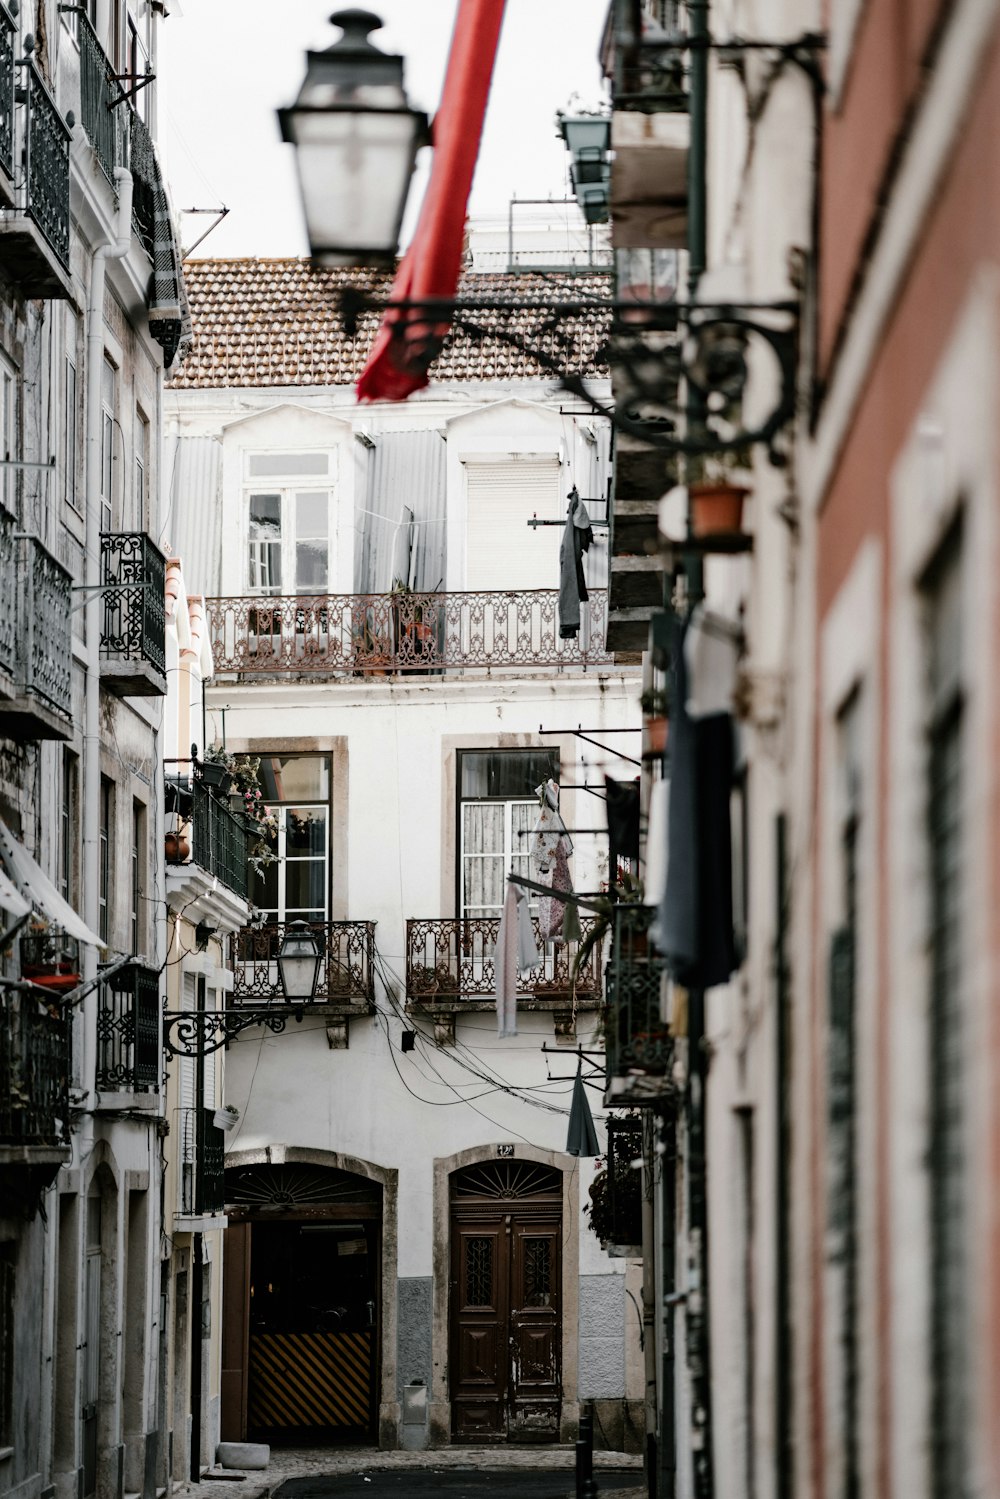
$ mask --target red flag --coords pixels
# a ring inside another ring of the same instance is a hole
[[[416,233],[398,268],[389,301],[454,300],[461,268],[468,199],[473,179],[506,0],[460,0],[441,100],[433,125],[434,159]],[[359,400],[403,400],[429,383],[427,368],[438,353],[449,323],[431,322],[426,314],[394,312],[390,306],[384,317],[369,360],[357,383]]]

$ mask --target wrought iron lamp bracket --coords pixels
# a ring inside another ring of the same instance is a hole
[[[636,441],[670,455],[690,457],[736,453],[762,445],[775,467],[786,463],[778,439],[795,414],[798,301],[727,303],[646,302],[597,298],[557,301],[542,298],[398,300],[382,301],[354,287],[341,293],[341,320],[347,336],[357,337],[364,316],[382,314],[400,362],[413,372],[426,371],[437,358],[450,331],[456,330],[477,344],[492,340],[519,352],[557,380],[562,388]],[[590,390],[582,364],[594,362],[580,350],[578,320],[597,311],[611,318],[609,337],[597,356],[623,373],[613,406]],[[741,416],[751,357],[771,362],[773,396],[763,414],[746,423]],[[701,392],[706,415],[699,429],[682,431],[683,404],[677,393],[683,383]],[[537,314],[533,327],[526,334],[502,325],[498,313]]]
[[[301,1022],[305,1011],[305,1006],[242,1007],[231,1010],[195,1012],[187,1011],[179,1012],[165,1011],[163,1017],[163,1046],[168,1055],[192,1057],[209,1054],[222,1048],[242,1032],[255,1026],[264,1026],[276,1035],[285,1031],[289,1018]]]

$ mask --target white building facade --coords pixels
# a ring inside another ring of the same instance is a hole
[[[307,921],[321,946],[316,998],[300,1012],[245,1031],[227,1050],[225,1096],[241,1117],[226,1141],[226,1232],[222,1356],[222,1436],[279,1442],[376,1439],[384,1446],[572,1437],[582,1399],[596,1400],[599,1440],[612,1447],[637,1444],[642,1398],[637,1261],[606,1255],[581,1212],[595,1168],[566,1153],[569,1100],[576,1070],[603,1084],[599,968],[593,957],[573,980],[573,947],[539,934],[540,966],[518,978],[517,1034],[498,1037],[493,956],[509,871],[535,877],[528,855],[543,782],[559,782],[575,890],[596,896],[609,882],[603,775],[626,781],[638,774],[639,670],[604,650],[609,432],[500,340],[448,345],[429,389],[404,405],[357,405],[352,386],[365,354],[338,327],[335,279],[296,262],[191,262],[195,352],[168,393],[173,534],[191,588],[203,594],[215,675],[206,697],[206,742],[261,759],[261,796],[274,820],[273,854],[250,881],[254,923],[234,939],[232,1008],[282,1005],[275,958],[292,922]],[[584,565],[591,590],[577,637],[559,635],[559,540],[574,487],[598,525]],[[512,291],[521,278],[483,276],[473,289]]]

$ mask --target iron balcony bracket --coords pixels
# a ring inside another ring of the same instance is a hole
[[[165,1011],[163,1015],[163,1046],[168,1055],[192,1057],[209,1054],[222,1048],[242,1032],[256,1026],[264,1026],[275,1034],[283,1033],[290,1017],[301,1023],[307,1006],[283,1006],[249,1007],[223,1011],[185,1012]]]
[[[558,381],[559,386],[635,441],[673,456],[740,455],[752,446],[763,445],[775,467],[787,462],[777,440],[795,415],[799,301],[720,303],[656,302],[592,298],[556,301],[544,298],[383,300],[355,287],[340,293],[341,320],[347,337],[358,336],[364,316],[380,315],[396,347],[398,362],[412,374],[427,373],[453,329],[478,344],[492,340],[520,353]],[[763,388],[773,392],[759,415],[745,421],[742,406],[752,364]],[[595,360],[615,371],[613,403],[591,392],[586,379]],[[683,388],[698,391],[705,416],[697,428],[685,430]],[[592,325],[580,327],[578,320],[596,312],[610,317],[610,329],[594,354]],[[537,321],[526,335],[505,326],[498,314],[536,312]]]

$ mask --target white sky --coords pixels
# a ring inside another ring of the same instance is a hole
[[[283,256],[308,253],[295,180],[292,148],[281,144],[275,110],[293,101],[305,72],[305,50],[325,48],[339,35],[328,23],[336,4],[325,0],[168,0],[169,17],[160,30],[158,136],[175,208],[229,206],[230,214],[195,254]],[[585,103],[597,103],[603,92],[596,52],[610,0],[508,0],[470,211],[473,216],[506,215],[509,198],[568,196],[568,156],[554,126],[554,113],[577,92]],[[433,115],[439,97],[456,5],[454,0],[373,0],[371,7],[386,23],[372,38],[382,48],[406,58],[406,85],[411,103]],[[430,157],[425,150],[410,196],[403,238],[411,232]],[[208,226],[209,218],[183,218],[186,247]]]

